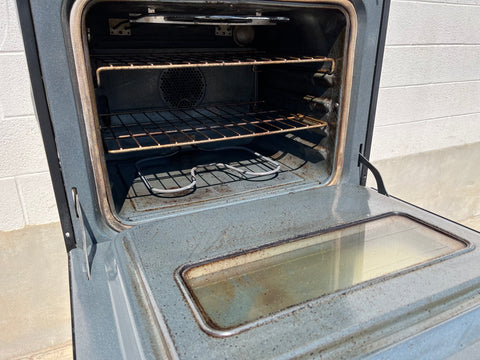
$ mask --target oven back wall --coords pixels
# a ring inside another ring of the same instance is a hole
[[[160,71],[155,70],[137,71],[107,71],[102,77],[102,86],[97,89],[96,94],[100,104],[102,95],[108,98],[109,112],[118,112],[123,110],[140,109],[162,109],[171,107],[178,108],[193,106],[199,104],[226,103],[235,103],[255,101],[255,80],[254,73],[247,67],[237,67],[232,70],[224,67],[172,69]],[[184,89],[189,89],[186,93]]]

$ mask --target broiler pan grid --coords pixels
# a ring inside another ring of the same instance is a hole
[[[100,115],[104,122],[109,123],[101,128],[102,137],[107,151],[111,153],[117,153],[206,143],[275,134],[315,128],[323,128],[327,126],[327,122],[302,114],[295,114],[284,110],[265,108],[263,102],[251,102],[251,103],[220,105],[210,105],[186,109],[154,110],[105,114]]]

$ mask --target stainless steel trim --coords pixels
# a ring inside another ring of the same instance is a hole
[[[81,105],[94,177],[98,202],[101,213],[107,224],[117,231],[121,231],[131,227],[123,222],[116,213],[110,188],[108,184],[108,180],[103,146],[99,126],[97,109],[94,97],[92,70],[89,58],[87,31],[84,20],[88,9],[96,3],[117,0],[76,0],[73,5],[70,15],[70,32]],[[357,19],[354,6],[348,0],[325,0],[320,2],[313,0],[296,0],[296,4],[316,4],[320,7],[338,9],[345,14],[347,22],[346,60],[343,65],[343,87],[340,111],[333,171],[328,181],[324,186],[337,184],[341,178],[344,161],[345,146],[353,73],[353,64],[357,31]],[[282,3],[289,0],[277,0]]]

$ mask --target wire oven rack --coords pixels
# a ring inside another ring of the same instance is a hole
[[[162,69],[194,67],[236,66],[305,63],[313,63],[317,62],[322,63],[320,71],[328,73],[332,73],[335,69],[335,59],[322,56],[289,56],[270,54],[260,51],[231,51],[229,52],[210,52],[162,53],[136,54],[129,54],[113,55],[109,54],[97,55],[92,55],[92,61],[96,69],[97,84],[100,84],[100,76],[102,72],[116,70],[155,69]]]
[[[220,105],[210,105],[186,109],[154,110],[105,114],[100,115],[104,122],[109,124],[101,127],[101,133],[106,150],[110,153],[119,153],[206,143],[275,134],[315,128],[323,128],[327,126],[327,122],[301,114],[296,114],[283,110],[260,107],[264,102],[251,102],[251,103]]]

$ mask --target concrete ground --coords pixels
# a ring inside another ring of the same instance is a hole
[[[0,360],[57,360],[72,359],[71,325],[67,257],[59,223],[39,226],[29,227],[16,231],[0,233]],[[463,221],[464,224],[480,231],[480,215]]]
[[[480,232],[480,216],[475,216],[461,222],[464,225],[471,228],[476,230]]]
[[[72,353],[68,267],[67,256],[59,223],[38,226],[28,226],[21,230],[0,233],[0,360],[21,359],[52,360],[73,359]]]

